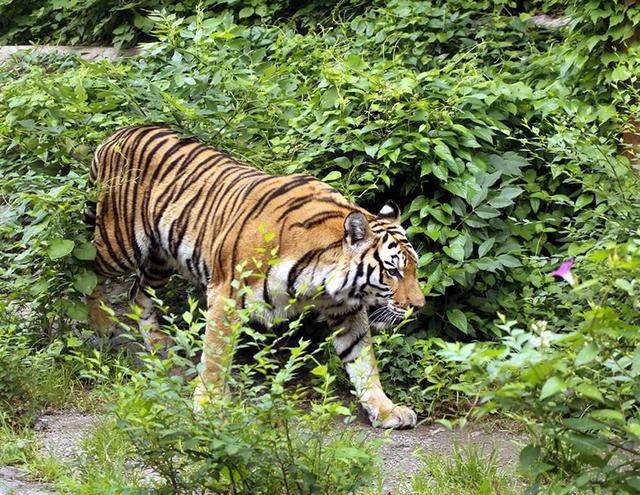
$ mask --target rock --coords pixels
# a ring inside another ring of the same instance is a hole
[[[62,55],[75,54],[86,60],[113,59],[134,56],[139,53],[139,49],[135,48],[125,49],[120,49],[112,47],[94,47],[45,45],[41,46],[31,45],[13,45],[9,46],[0,46],[0,64],[8,60],[15,54],[22,51],[28,51],[40,54],[55,54]]]

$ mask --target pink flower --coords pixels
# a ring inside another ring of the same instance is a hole
[[[572,286],[576,285],[576,280],[571,271],[572,266],[575,264],[575,260],[571,257],[570,259],[562,263],[555,271],[551,272],[551,275],[560,278],[564,279],[566,281]]]

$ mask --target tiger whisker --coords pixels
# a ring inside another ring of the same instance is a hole
[[[384,314],[387,310],[387,308],[385,307],[380,307],[373,312],[371,313],[370,318],[374,318],[380,315],[380,314]]]

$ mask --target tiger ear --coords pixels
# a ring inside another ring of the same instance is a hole
[[[396,203],[390,200],[383,205],[377,216],[391,221],[394,223],[400,223],[400,219],[401,213],[400,209]]]
[[[355,211],[349,214],[346,218],[344,224],[344,233],[346,242],[350,245],[353,246],[367,239],[371,236],[371,230],[368,222],[363,213]]]

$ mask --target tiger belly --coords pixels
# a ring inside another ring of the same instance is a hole
[[[185,278],[193,283],[202,287],[206,287],[207,283],[206,274],[211,272],[206,257],[201,257],[197,264],[193,262],[195,250],[193,236],[193,232],[187,232],[177,241],[171,239],[171,233],[172,229],[179,218],[168,215],[163,215],[160,220],[157,227],[159,234],[158,242],[165,258],[175,271]],[[175,246],[176,241],[177,243],[177,249]]]

